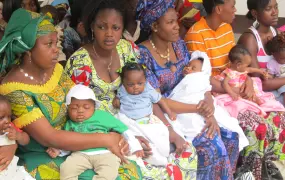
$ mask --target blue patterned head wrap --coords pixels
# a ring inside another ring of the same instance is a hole
[[[137,6],[136,12],[137,20],[141,21],[141,29],[148,32],[152,29],[151,28],[152,23],[153,23],[162,16],[164,15],[169,8],[174,8],[174,0],[139,0]]]

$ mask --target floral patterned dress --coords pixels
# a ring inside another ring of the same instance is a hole
[[[82,84],[90,87],[95,92],[96,98],[100,101],[100,105],[99,109],[105,111],[109,112],[112,114],[116,114],[117,110],[113,108],[112,103],[115,96],[115,92],[121,84],[121,78],[119,77],[111,83],[108,83],[101,79],[98,75],[91,59],[87,50],[83,48],[78,49],[69,59],[65,68],[66,71],[72,79],[76,84]],[[120,40],[117,46],[117,50],[120,57],[120,64],[122,68],[126,62],[130,61],[134,61],[138,56],[132,44],[125,40]]]

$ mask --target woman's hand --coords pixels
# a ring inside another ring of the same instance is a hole
[[[144,137],[140,136],[136,136],[136,137],[140,143],[143,148],[144,154],[143,158],[147,158],[152,155],[152,150],[149,144],[149,143]]]
[[[206,118],[208,118],[212,116],[213,116],[215,109],[213,102],[212,95],[211,96],[210,92],[206,92],[205,95],[205,99],[199,102],[199,104],[197,106],[198,113],[202,116]]]
[[[125,139],[121,135],[117,133],[112,132],[110,133],[109,134],[109,138],[108,142],[109,146],[107,148],[114,154],[118,157],[120,158],[122,163],[129,163],[127,159],[125,157],[129,152],[129,145]]]
[[[0,147],[0,172],[4,170],[8,167],[12,160],[15,154],[17,148],[17,144],[12,144],[14,145],[9,145]]]
[[[204,127],[201,132],[203,133],[204,132],[207,130],[207,132],[206,136],[211,139],[213,138],[216,132],[220,135],[220,127],[219,127],[217,122],[215,118],[213,117],[206,119],[206,123]]]
[[[184,139],[177,134],[170,126],[169,128],[169,135],[170,143],[174,143],[176,147],[176,153],[177,155],[181,155],[186,149],[188,144],[187,143]]]

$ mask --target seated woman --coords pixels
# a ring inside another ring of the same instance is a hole
[[[88,86],[95,91],[96,97],[101,103],[99,109],[109,112],[115,115],[119,111],[113,107],[112,102],[121,83],[121,79],[117,71],[128,62],[136,61],[138,55],[134,51],[132,44],[125,40],[120,39],[126,24],[125,10],[122,8],[125,1],[109,0],[103,1],[92,1],[86,6],[84,18],[86,17],[85,28],[92,43],[87,44],[73,54],[68,61],[66,68],[67,73],[72,77],[73,81],[77,84],[83,84]],[[143,174],[144,178],[160,179],[162,177],[169,178],[174,177],[182,180],[181,173],[188,176],[190,178],[196,177],[196,167],[197,165],[193,148],[190,147],[191,152],[188,152],[183,155],[184,158],[175,158],[174,153],[171,155],[171,159],[166,167],[156,167],[150,164],[147,164],[147,168],[143,169]],[[172,130],[170,133],[170,141],[175,144],[178,151],[180,151],[188,146],[181,137],[180,137]],[[148,143],[143,137],[137,137],[143,145],[144,149],[145,159],[153,152]]]
[[[266,49],[266,45],[270,39],[276,36],[278,31],[273,27],[277,25],[278,19],[278,4],[276,0],[269,1],[269,0],[256,1],[254,0],[248,0],[247,2],[249,11],[247,15],[248,18],[255,21],[251,27],[247,31],[243,33],[238,42],[240,44],[244,45],[249,51],[252,55],[252,60],[251,67],[262,68],[266,69],[268,62],[274,57],[268,53],[268,49]],[[265,78],[263,81],[263,89],[266,91],[273,91],[274,94],[277,100],[284,104],[284,100],[282,95],[285,91],[282,87],[281,91],[277,92],[277,88],[278,89],[285,85],[285,77],[281,78],[275,78],[266,80]],[[252,75],[255,76],[260,77],[257,73]]]
[[[191,51],[199,50],[207,53],[210,59],[213,70],[212,75],[217,75],[219,74],[228,67],[229,63],[228,55],[235,42],[234,35],[231,27],[229,24],[233,22],[235,10],[235,0],[226,0],[222,1],[218,0],[212,1],[204,1],[203,3],[208,15],[204,20],[203,18],[192,27],[187,34],[186,40],[188,43],[188,50]],[[284,153],[285,145],[283,139],[285,131],[284,126],[285,121],[284,118],[283,113],[272,112],[268,112],[266,116],[261,116],[249,110],[238,114],[237,118],[241,127],[244,131],[251,145],[247,147],[242,154],[242,168],[251,170],[257,180],[262,179],[261,175],[263,162],[269,162],[270,160],[283,159],[285,158]],[[235,89],[239,95],[246,99],[250,99],[253,97],[254,93],[252,81],[246,81],[240,89]],[[212,78],[211,83],[213,87],[212,91],[220,93],[226,93],[220,82]],[[269,2],[271,3],[276,1],[274,0]],[[266,13],[263,10],[259,12]],[[256,2],[264,2],[262,1],[253,1]],[[251,52],[252,58],[254,56]],[[247,47],[252,45],[248,44]],[[269,156],[270,153],[274,154]],[[275,6],[269,6],[272,8]]]
[[[1,60],[1,71],[9,66],[14,65],[11,70],[3,80],[0,86],[0,93],[8,98],[11,104],[12,112],[15,117],[13,122],[18,128],[22,128],[31,138],[30,143],[26,146],[19,146],[18,155],[29,174],[36,179],[60,179],[59,170],[60,164],[66,159],[60,157],[53,159],[46,153],[47,147],[52,147],[72,151],[78,151],[91,148],[105,147],[126,162],[124,158],[124,152],[128,151],[128,145],[122,137],[118,133],[100,134],[83,134],[61,130],[65,123],[67,109],[65,103],[65,96],[69,90],[74,84],[57,61],[58,52],[57,45],[57,35],[54,27],[51,23],[49,18],[41,16],[39,14],[30,12],[23,9],[18,9],[12,16],[7,26],[5,35],[0,43],[1,55],[6,57]],[[4,169],[8,166],[14,155],[17,145],[0,147],[0,167]],[[118,179],[128,177],[140,179],[140,172],[135,165],[131,163],[126,165],[127,169],[120,169]],[[78,178],[90,180],[95,174],[93,170],[87,170]],[[19,60],[16,56],[21,55]]]
[[[149,40],[143,42],[140,46],[140,63],[145,64],[147,68],[147,79],[152,86],[160,92],[164,97],[168,97],[177,84],[182,80],[183,76],[182,71],[185,65],[187,65],[190,60],[190,55],[183,40],[179,40],[179,27],[177,21],[177,15],[175,10],[173,7],[173,0],[163,0],[144,4],[144,0],[140,0],[138,6],[138,17],[141,22],[141,26],[143,30],[151,32]],[[206,137],[206,133],[203,133],[202,136],[198,136],[193,140],[198,156],[198,160],[197,179],[212,179],[214,176],[216,180],[221,178],[232,179],[239,152],[238,144],[238,136],[234,133],[228,131],[227,130],[222,139],[218,134],[220,129],[215,119],[210,117],[213,115],[213,100],[210,93],[206,91],[205,96],[207,97],[198,104],[185,104],[167,99],[167,102],[171,109],[178,114],[183,113],[198,113],[207,119],[207,128],[211,129],[210,138]],[[163,122],[165,118],[158,114],[158,109],[155,113]],[[212,153],[218,151],[224,153]],[[209,105],[205,102],[212,103]]]

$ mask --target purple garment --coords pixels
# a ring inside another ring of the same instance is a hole
[[[168,97],[168,96],[177,84],[182,80],[183,76],[182,72],[184,67],[184,66],[188,64],[190,60],[190,55],[188,51],[184,41],[179,39],[176,43],[172,43],[172,45],[176,54],[177,60],[177,61],[174,65],[176,66],[177,70],[177,71],[173,73],[169,68],[165,67],[161,67],[156,61],[150,52],[145,46],[141,45],[139,45],[140,53],[139,64],[143,64],[147,67],[146,71],[147,79],[152,86],[156,89],[160,89],[161,93],[164,97]]]

